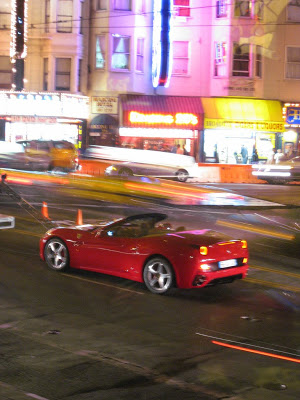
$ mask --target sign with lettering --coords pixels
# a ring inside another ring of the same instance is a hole
[[[182,112],[165,114],[159,113],[143,113],[135,111],[130,111],[128,117],[128,125],[137,127],[141,126],[148,127],[162,127],[166,128],[173,127],[185,129],[196,129],[199,127],[199,123],[200,119],[198,115],[191,113],[180,113]]]
[[[290,124],[291,125],[298,124],[296,125],[300,124],[300,107],[286,107],[286,123]]]
[[[272,132],[285,132],[284,122],[260,121],[239,121],[219,119],[211,119],[205,118],[204,123],[204,129],[243,129],[259,131]]]
[[[108,96],[104,96],[102,97],[92,97],[92,113],[95,114],[118,114],[118,97]]]

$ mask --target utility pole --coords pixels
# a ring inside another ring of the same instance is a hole
[[[10,54],[11,62],[13,65],[12,72],[13,70],[13,82],[12,89],[18,91],[22,91],[24,88],[24,61],[27,54],[27,18],[28,0],[12,0],[11,21],[11,31]]]

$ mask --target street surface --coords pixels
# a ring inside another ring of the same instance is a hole
[[[205,185],[205,190],[221,189],[226,193],[245,196],[268,202],[259,206],[204,205],[174,204],[138,198],[110,198],[83,190],[81,196],[76,188],[42,184],[33,186],[12,185],[13,189],[40,212],[43,201],[47,203],[50,218],[59,223],[70,224],[76,221],[77,211],[81,208],[84,224],[146,211],[166,212],[175,226],[179,224],[191,229],[212,228],[248,240],[250,251],[250,271],[246,280],[197,290],[174,290],[167,296],[153,295],[141,284],[110,276],[80,271],[61,274],[51,271],[39,260],[38,243],[46,228],[20,207],[20,203],[4,193],[0,194],[0,213],[15,217],[15,229],[0,230],[1,273],[0,298],[0,340],[2,361],[0,365],[0,398],[17,400],[32,399],[44,400],[153,399],[231,399],[237,400],[300,399],[300,371],[299,314],[300,308],[299,235],[300,185],[241,185],[235,184]],[[189,185],[181,184],[180,191],[188,191]],[[281,204],[271,208],[269,202]]]

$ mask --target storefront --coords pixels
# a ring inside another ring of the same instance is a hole
[[[285,130],[280,137],[280,143],[282,151],[288,158],[292,157],[296,155],[300,155],[300,104],[296,103],[285,103],[283,109],[283,118],[285,122]]]
[[[282,115],[282,107],[280,101],[239,98],[229,98],[202,98],[202,102],[204,111],[204,130],[201,136],[201,141],[203,153],[203,157],[206,162],[218,162],[226,164],[248,164],[252,163],[254,159],[253,154],[256,150],[258,157],[257,162],[267,160],[272,149],[279,147],[280,137],[285,130]]]
[[[71,142],[80,149],[86,142],[87,120],[89,113],[89,98],[87,97],[68,94],[62,94],[10,92],[0,92],[0,141],[16,142],[20,140],[34,140],[38,139],[53,140],[66,140]]]
[[[162,96],[130,95],[120,95],[120,112],[119,145],[122,147],[169,152],[191,155],[198,159],[199,149],[199,131],[203,129],[203,110],[200,97]]]

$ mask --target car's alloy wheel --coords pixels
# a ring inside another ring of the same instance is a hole
[[[125,177],[132,176],[133,174],[132,170],[131,170],[128,168],[123,168],[119,171],[119,175]]]
[[[188,179],[188,175],[189,176],[187,171],[183,170],[179,170],[176,174],[177,180],[180,182],[184,182]]]
[[[174,276],[172,268],[168,261],[160,257],[156,257],[148,261],[144,268],[143,275],[144,282],[147,287],[152,293],[159,294],[165,294],[174,284]]]
[[[45,259],[50,269],[58,271],[64,271],[68,268],[69,264],[69,255],[68,250],[64,242],[57,238],[51,238],[46,244],[44,252]]]

